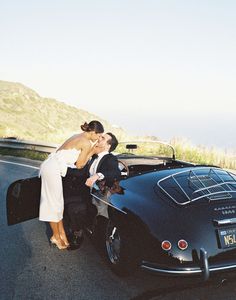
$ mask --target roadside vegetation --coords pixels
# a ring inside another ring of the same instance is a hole
[[[182,140],[173,140],[171,143],[174,147],[176,151],[176,158],[182,160],[191,162],[199,164],[205,164],[218,166],[222,168],[236,170],[236,152],[230,151],[225,151],[214,148],[210,148],[203,146],[194,146],[189,143]]]
[[[176,159],[191,162],[197,164],[202,164],[213,165],[221,167],[227,169],[236,170],[236,154],[231,152],[221,151],[217,149],[212,148],[212,149],[202,146],[193,146],[188,142],[187,142],[182,139],[176,139],[171,141],[171,145],[175,148]],[[119,145],[116,150],[117,153],[129,153],[153,155],[163,155],[169,157],[173,155],[172,149],[162,145],[159,146],[155,143],[146,142],[148,143],[142,143],[138,149],[131,149],[127,150],[123,145]],[[40,160],[42,161],[46,159],[49,154],[41,152],[30,150],[25,150],[5,148],[0,148],[0,155],[5,155],[18,156],[36,160]]]
[[[212,148],[208,148],[204,146],[193,146],[190,142],[183,139],[174,139],[170,141],[170,145],[174,146],[175,152],[175,157],[176,159],[194,163],[197,164],[204,164],[218,166],[222,168],[236,170],[236,153],[231,152],[221,151],[218,149]],[[171,149],[172,148],[161,145],[158,146],[156,143],[152,143],[148,142],[147,143],[143,142],[138,149],[129,149],[128,152],[123,145],[117,146],[119,147],[115,150],[119,153],[126,153],[126,152],[138,154],[142,154],[146,153],[148,155],[162,155],[170,157],[174,154]]]

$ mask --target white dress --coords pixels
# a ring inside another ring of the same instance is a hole
[[[68,166],[73,166],[77,160],[80,153],[80,150],[73,148],[71,149],[63,149],[56,152],[50,154],[48,158],[41,164],[39,174],[39,178],[41,175],[41,193],[39,213],[39,221],[58,222],[63,219],[64,204],[62,179],[66,174]]]

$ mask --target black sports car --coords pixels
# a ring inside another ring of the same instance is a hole
[[[129,272],[137,266],[150,271],[171,275],[180,275],[201,274],[206,281],[211,273],[236,269],[236,175],[215,166],[199,165],[177,160],[172,145],[156,143],[141,143],[123,144],[118,145],[117,155],[122,173],[122,178],[111,187],[96,185],[91,191],[92,201],[98,210],[93,223],[98,227],[93,228],[93,232],[99,233],[100,238],[104,243],[109,264],[114,272],[121,275]],[[16,211],[16,203],[19,198],[14,184],[8,191],[8,221],[10,225],[30,218],[29,210],[25,216]],[[35,216],[36,212],[31,212],[31,218]],[[169,150],[168,155],[165,150]],[[157,156],[156,151],[160,152]]]

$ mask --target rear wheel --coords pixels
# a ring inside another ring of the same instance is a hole
[[[106,227],[105,236],[106,255],[108,260],[108,264],[109,264],[113,272],[120,276],[124,276],[130,274],[136,268],[138,264],[137,249],[135,249],[135,243],[121,227],[117,224],[111,220],[109,220]]]

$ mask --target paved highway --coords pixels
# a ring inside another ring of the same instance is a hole
[[[88,300],[92,299],[153,300],[174,300],[197,300],[201,299],[214,300],[222,299],[227,300],[236,299],[236,274],[223,275],[212,278],[205,284],[198,278],[173,278],[156,276],[140,271],[126,278],[120,278],[113,274],[107,266],[105,261],[96,251],[90,240],[87,237],[81,249],[74,251],[63,251],[50,247],[48,241],[50,234],[48,225],[35,219],[11,226],[7,226],[6,213],[6,192],[9,184],[17,179],[31,177],[36,175],[39,162],[20,158],[0,156],[0,272],[0,300],[23,299],[79,299]]]

